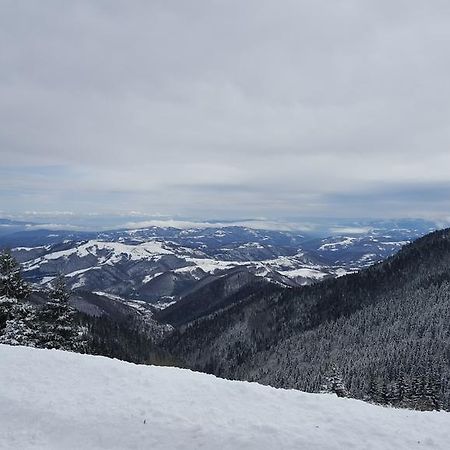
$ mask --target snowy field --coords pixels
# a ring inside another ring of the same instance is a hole
[[[432,412],[424,413],[378,407],[354,400],[337,398],[331,395],[308,394],[296,391],[280,390],[252,383],[227,381],[211,376],[178,369],[135,365],[101,357],[88,356],[71,353],[0,345],[0,449],[78,449],[213,449],[271,449],[446,449],[450,449],[450,413]]]

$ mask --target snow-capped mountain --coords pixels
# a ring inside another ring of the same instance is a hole
[[[116,295],[153,301],[163,298],[181,296],[189,291],[201,280],[211,280],[225,276],[236,268],[245,268],[248,272],[271,281],[291,286],[303,284],[329,276],[339,275],[344,269],[320,263],[300,250],[294,254],[295,248],[278,248],[253,242],[214,249],[208,248],[208,253],[196,248],[186,247],[173,242],[155,238],[147,238],[145,242],[125,240],[119,238],[122,242],[96,240],[68,242],[38,247],[18,247],[13,250],[14,254],[23,263],[24,275],[27,279],[43,285],[49,282],[59,273],[63,274],[71,288],[105,292]],[[276,256],[278,253],[294,253],[288,256]],[[229,258],[231,247],[236,260]]]
[[[15,257],[23,264],[24,276],[29,280],[40,285],[47,285],[57,274],[63,274],[72,289],[103,293],[129,299],[141,300],[165,306],[222,277],[235,279],[235,269],[245,271],[257,278],[288,287],[304,285],[353,272],[384,259],[399,250],[404,244],[428,231],[430,224],[402,223],[375,223],[365,229],[345,228],[342,233],[326,237],[316,237],[290,231],[259,230],[238,226],[182,229],[170,227],[152,227],[140,229],[103,232],[76,233],[67,231],[45,231],[41,230],[16,233],[0,239],[0,246],[11,245]],[[246,277],[249,283],[255,280],[251,277]]]

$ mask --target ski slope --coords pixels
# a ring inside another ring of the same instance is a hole
[[[443,412],[419,412],[384,408],[349,399],[340,399],[332,395],[312,394],[271,388],[253,383],[228,381],[182,369],[136,365],[106,358],[83,355],[66,352],[0,345],[0,449],[169,449],[234,449],[270,450],[275,449],[448,449],[450,440],[450,414]]]

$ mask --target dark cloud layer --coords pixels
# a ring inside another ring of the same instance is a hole
[[[81,0],[76,2],[0,0],[0,88],[1,210],[13,212],[33,209],[84,212],[137,210],[152,213],[198,217],[287,217],[295,215],[366,216],[446,215],[450,204],[435,186],[448,186],[450,161],[450,87],[449,82],[450,3],[446,1],[352,0],[336,1],[121,1]]]

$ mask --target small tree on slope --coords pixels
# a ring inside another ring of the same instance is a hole
[[[15,312],[19,312],[15,308],[18,303],[23,300],[29,295],[30,291],[28,284],[23,281],[20,271],[20,266],[8,251],[3,251],[0,255],[0,333],[6,326],[8,321],[13,319]]]
[[[35,346],[37,341],[36,338],[36,317],[34,308],[24,302],[30,293],[30,289],[28,285],[22,278],[20,270],[20,266],[8,251],[3,251],[0,256],[0,343],[14,345],[26,345]]]
[[[20,270],[20,266],[11,253],[7,251],[3,251],[0,255],[0,297],[15,298],[13,299],[22,300],[29,296],[30,292],[29,286],[22,278]]]
[[[343,381],[342,376],[336,365],[332,364],[325,378],[325,382],[323,388],[323,392],[334,393],[339,397],[347,397],[348,394]]]
[[[37,321],[35,310],[32,306],[20,302],[16,302],[12,307],[10,312],[11,318],[6,321],[6,325],[0,338],[0,343],[12,345],[22,345],[35,347],[38,344]]]
[[[69,305],[70,292],[69,294],[63,277],[58,277],[54,283],[53,288],[49,293],[49,300],[42,308],[39,314],[40,328],[39,346],[46,348],[51,348],[67,350],[74,350],[79,349],[83,344],[80,339],[80,332],[79,327],[76,321],[76,310]]]

